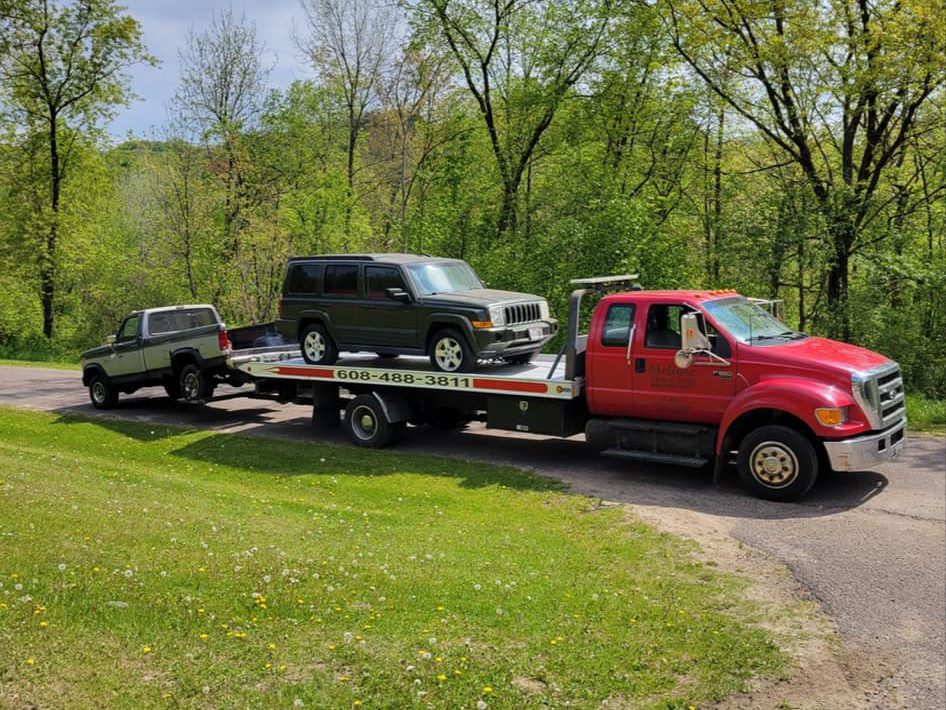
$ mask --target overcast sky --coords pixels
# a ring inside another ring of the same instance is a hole
[[[130,130],[144,137],[165,123],[167,102],[174,94],[179,76],[178,50],[183,46],[188,28],[192,26],[198,33],[208,26],[215,8],[232,7],[235,13],[244,12],[248,20],[255,23],[259,40],[266,46],[265,64],[276,64],[270,76],[271,85],[282,88],[294,81],[312,75],[293,43],[293,28],[302,25],[302,13],[297,0],[165,0],[119,0],[142,25],[144,42],[149,53],[161,60],[159,67],[137,66],[130,70],[132,91],[139,97],[126,108],[120,108],[108,129],[109,133],[117,138],[124,138]]]

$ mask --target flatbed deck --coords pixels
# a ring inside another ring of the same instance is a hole
[[[567,379],[565,362],[556,363],[553,355],[539,355],[529,364],[519,365],[501,363],[480,365],[474,373],[444,373],[433,369],[428,358],[419,356],[402,356],[395,358],[381,358],[373,354],[341,353],[339,360],[333,365],[312,365],[299,358],[274,361],[265,357],[235,358],[231,366],[254,378],[279,379],[309,382],[332,382],[341,385],[352,384],[494,394],[521,395],[538,398],[561,400],[571,400],[578,397],[582,388],[582,379]]]

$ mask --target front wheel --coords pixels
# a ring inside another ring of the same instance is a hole
[[[397,425],[388,422],[378,400],[372,395],[364,394],[356,397],[350,401],[345,410],[345,427],[348,434],[353,443],[359,446],[369,448],[383,448],[393,441],[398,430]]]
[[[191,363],[182,368],[178,377],[180,395],[187,403],[198,404],[203,403],[213,395],[214,384],[209,374],[203,371],[195,364]]]
[[[111,384],[105,376],[98,373],[92,376],[89,385],[89,392],[91,402],[96,409],[110,409],[116,406],[118,399],[118,392]]]
[[[737,468],[742,484],[758,497],[776,501],[788,501],[800,499],[811,489],[818,477],[818,457],[814,447],[808,438],[796,430],[789,427],[778,425],[768,425],[750,432],[741,442],[737,459]]]
[[[430,352],[430,361],[434,368],[440,371],[453,373],[458,372],[465,373],[474,371],[476,364],[476,356],[464,337],[454,329],[444,329],[435,334],[431,341]]]

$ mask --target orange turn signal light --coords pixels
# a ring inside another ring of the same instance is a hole
[[[819,422],[825,426],[837,426],[847,421],[847,413],[846,408],[815,408],[815,415]]]
[[[483,329],[492,328],[494,324],[490,321],[471,321],[471,323],[474,328]]]

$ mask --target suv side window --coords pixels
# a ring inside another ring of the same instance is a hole
[[[681,345],[680,324],[680,318],[686,309],[681,305],[673,305],[655,304],[650,306],[648,310],[645,340],[645,346],[649,348],[668,349],[680,349]]]
[[[286,292],[290,294],[304,294],[313,295],[319,293],[319,284],[321,279],[322,269],[322,265],[311,263],[292,264],[287,280]]]
[[[352,298],[357,297],[358,265],[339,265],[329,265],[325,267],[324,290],[324,294]]]
[[[139,333],[140,315],[134,315],[128,317],[124,322],[116,338],[116,342],[125,342],[133,340],[137,338]]]
[[[608,309],[601,338],[601,345],[609,347],[627,347],[636,311],[636,304],[612,304]]]
[[[374,299],[384,299],[388,298],[386,291],[387,288],[399,288],[403,290],[407,290],[403,279],[399,270],[395,267],[373,266],[367,266],[365,270],[366,292],[367,298]]]

